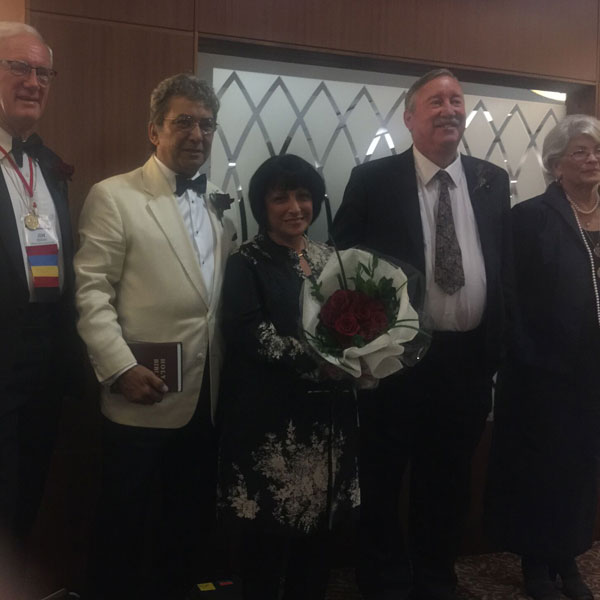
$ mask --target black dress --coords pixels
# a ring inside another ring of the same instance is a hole
[[[260,234],[240,248],[228,261],[223,288],[223,332],[226,339],[227,355],[222,376],[219,417],[221,433],[219,471],[219,504],[221,513],[228,521],[264,532],[294,536],[318,533],[350,517],[359,503],[357,468],[358,429],[355,396],[349,383],[319,382],[317,365],[301,336],[300,311],[300,294],[305,277],[295,251],[277,244]],[[314,277],[318,276],[332,251],[327,246],[307,240],[306,256]]]
[[[571,208],[559,186],[552,183],[546,193],[512,208],[517,288],[517,295],[510,359],[498,376],[492,449],[486,495],[486,524],[491,537],[506,550],[540,559],[551,564],[579,555],[591,547],[598,500],[597,494],[600,448],[600,334],[590,258]]]

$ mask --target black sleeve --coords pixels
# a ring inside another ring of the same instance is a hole
[[[354,167],[344,193],[342,202],[334,218],[330,239],[340,250],[364,244],[365,228],[367,221],[367,194],[360,168]]]
[[[228,261],[223,284],[222,330],[228,347],[235,347],[237,353],[242,353],[256,361],[285,366],[299,373],[307,372],[315,369],[315,363],[308,353],[305,344],[295,337],[280,335],[268,314],[266,296],[268,292],[260,282],[255,270],[256,266],[239,253],[231,256]]]

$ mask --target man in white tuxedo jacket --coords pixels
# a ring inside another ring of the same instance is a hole
[[[90,563],[89,593],[92,598],[183,598],[206,563],[198,553],[200,547],[206,548],[215,515],[216,441],[211,419],[216,405],[222,346],[217,324],[223,270],[236,236],[232,223],[223,215],[223,194],[198,171],[209,156],[220,103],[209,85],[189,74],[180,74],[162,81],[151,94],[149,136],[156,153],[139,169],[104,180],[91,188],[80,218],[80,248],[75,258],[79,331],[87,346],[91,362],[102,387],[101,402],[103,417],[103,475],[97,527]],[[183,392],[168,389],[162,379],[137,362],[127,342],[182,342]],[[155,513],[150,528],[147,509],[153,506]]]

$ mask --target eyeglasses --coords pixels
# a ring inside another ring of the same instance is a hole
[[[50,68],[41,66],[35,67],[23,61],[15,60],[0,59],[0,64],[6,69],[10,71],[13,76],[24,78],[28,78],[32,70],[35,71],[37,80],[40,86],[45,87],[49,85],[52,80],[57,76],[58,72]]]
[[[600,161],[600,146],[591,150],[589,149],[585,149],[581,148],[567,155],[575,161],[578,162],[584,162],[593,154],[596,160]]]
[[[178,117],[171,119],[166,118],[163,120],[172,122],[175,129],[180,132],[188,132],[192,130],[196,124],[199,126],[201,132],[205,135],[214,135],[218,125],[214,118],[207,118],[195,119],[190,115],[179,115]]]

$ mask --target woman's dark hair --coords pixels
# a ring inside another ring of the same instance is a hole
[[[312,223],[316,220],[320,212],[325,192],[325,185],[323,179],[316,169],[303,159],[293,154],[272,156],[257,168],[250,181],[248,196],[252,213],[259,226],[259,231],[265,231],[267,226],[266,196],[272,190],[292,190],[300,188],[308,189],[312,197],[313,209]]]

